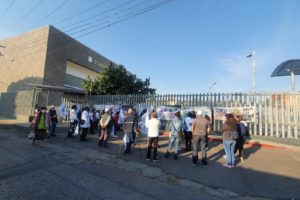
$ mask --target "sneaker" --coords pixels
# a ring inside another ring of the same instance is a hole
[[[196,163],[192,163],[192,166],[196,167],[198,165]]]
[[[151,159],[150,158],[146,158],[146,161],[150,161]]]
[[[153,162],[159,162],[159,160],[157,159],[153,159]]]
[[[232,168],[232,166],[226,163],[224,163],[223,166],[228,168]]]

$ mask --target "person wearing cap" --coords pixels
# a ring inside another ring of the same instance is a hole
[[[178,158],[179,145],[181,137],[182,127],[182,121],[180,115],[180,111],[176,111],[174,115],[174,119],[171,120],[169,124],[169,131],[170,129],[169,136],[169,142],[166,154],[165,155],[166,158],[169,158],[171,149],[174,142],[174,149],[175,147],[174,154],[174,160],[177,160]]]
[[[55,133],[56,129],[56,125],[58,122],[57,113],[55,109],[54,105],[51,105],[50,109],[49,110],[49,114],[51,123],[51,127],[50,125],[49,130],[50,136],[54,136],[53,137],[57,135]]]
[[[192,162],[193,166],[196,166],[198,163],[198,149],[200,144],[201,153],[202,157],[201,161],[202,167],[206,167],[207,165],[207,154],[205,149],[206,143],[206,135],[209,131],[210,133],[210,123],[206,118],[202,116],[202,111],[200,110],[198,110],[196,114],[197,114],[195,119],[194,120],[192,125],[193,145],[193,151]]]
[[[83,111],[81,115],[81,124],[80,126],[81,130],[80,137],[80,141],[87,141],[86,136],[90,127],[90,123],[89,108],[87,107],[86,106],[83,110]]]
[[[138,133],[138,121],[136,116],[131,107],[128,111],[127,115],[125,116],[123,120],[123,124],[122,129],[123,127],[124,136],[123,140],[124,140],[125,149],[124,154],[130,154],[132,143],[133,145],[134,139],[134,135],[137,131]]]
[[[101,133],[99,139],[98,145],[101,147],[103,143],[104,147],[107,147],[107,145],[111,128],[113,125],[113,120],[109,112],[109,108],[105,108],[104,110],[104,114],[102,115],[100,120],[99,122],[99,126],[101,129]]]
[[[233,168],[234,166],[234,159],[235,161],[234,155],[234,151],[236,142],[232,137],[232,132],[236,131],[237,129],[236,121],[233,115],[234,114],[228,113],[225,115],[226,119],[225,122],[221,130],[223,137],[223,141],[225,153],[226,163],[223,164],[223,166],[229,168]]]

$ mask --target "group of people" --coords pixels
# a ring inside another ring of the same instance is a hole
[[[70,113],[70,126],[67,135],[68,139],[79,133],[81,141],[86,141],[88,132],[92,133],[99,133],[98,146],[107,148],[110,136],[117,137],[117,131],[121,128],[123,132],[124,150],[124,154],[130,154],[132,147],[136,139],[136,135],[140,133],[139,122],[139,118],[135,109],[131,108],[128,109],[122,120],[122,125],[119,124],[119,118],[120,112],[116,112],[112,115],[112,109],[106,108],[101,112],[94,109],[90,111],[88,107],[84,107],[81,111],[76,105],[72,105]],[[201,166],[206,168],[207,164],[208,136],[211,130],[211,125],[209,116],[203,116],[202,111],[192,112],[187,113],[187,115],[183,120],[178,109],[168,124],[169,135],[168,146],[164,157],[170,158],[173,145],[174,147],[174,160],[177,160],[180,148],[180,143],[183,137],[185,140],[185,151],[192,151],[192,162],[193,166],[197,166],[199,161],[198,157],[199,149],[201,152]],[[223,140],[226,162],[223,167],[233,168],[235,163],[235,155],[238,150],[239,152],[240,161],[244,162],[244,154],[243,147],[245,138],[250,135],[246,125],[242,120],[242,116],[228,113],[222,129]],[[46,107],[38,108],[32,121],[31,127],[35,132],[33,139],[33,144],[35,144],[36,140],[40,140],[50,136],[55,136],[56,123],[58,122],[56,112],[54,106],[51,106],[48,113]],[[149,114],[149,118],[145,124],[148,131],[148,143],[147,147],[146,160],[152,160],[156,162],[159,160],[157,151],[158,147],[161,123],[155,111],[153,111]]]

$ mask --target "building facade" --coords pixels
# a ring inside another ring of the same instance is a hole
[[[43,106],[47,106],[52,105],[59,106],[62,102],[63,97],[73,95],[80,95],[84,96],[86,92],[83,88],[82,84],[83,80],[89,76],[93,78],[111,65],[118,66],[108,59],[64,33],[50,25],[0,41],[0,72],[1,76],[0,83],[0,116],[11,112],[9,116],[15,117],[18,115],[23,115],[28,116],[28,109],[28,103],[23,105],[16,105],[16,102],[24,102],[21,96],[27,92],[32,92],[31,98],[26,94],[26,99],[31,99],[32,108],[36,104]]]
[[[89,48],[52,26],[48,26],[0,41],[1,48],[0,65],[0,73],[4,75],[1,80],[0,88],[0,92],[13,92],[31,89],[33,85],[56,86],[68,89],[77,89],[82,90],[82,82],[88,75],[93,78],[111,64],[115,64],[110,60]]]

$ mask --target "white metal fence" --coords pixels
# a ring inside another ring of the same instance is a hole
[[[254,120],[248,122],[251,134],[255,135],[268,136],[280,138],[285,138],[300,139],[300,93],[255,93],[257,94],[249,93],[212,93],[214,94],[205,93],[203,94],[179,94],[157,95],[114,95],[100,96],[89,96],[86,103],[91,106],[99,104],[102,105],[129,105],[145,107],[151,106],[156,107],[163,105],[178,105],[182,107],[197,107],[205,106],[213,108],[220,107],[228,108],[243,107],[250,107],[254,108]],[[214,130],[221,130],[222,122],[218,120],[214,120]]]
[[[71,106],[75,104],[83,106],[88,105],[93,108],[96,105],[131,105],[137,107],[147,107],[151,106],[155,108],[159,106],[168,105],[176,105],[182,107],[203,107],[205,106],[211,108],[216,112],[216,109],[221,107],[226,108],[250,107],[255,109],[253,118],[254,120],[248,122],[251,134],[255,135],[266,136],[277,138],[289,138],[299,140],[300,136],[300,93],[266,93],[256,93],[255,95],[252,93],[220,93],[184,94],[152,95],[106,95],[86,96],[80,95],[64,94],[61,101],[65,106],[67,110],[70,110]],[[17,114],[26,114],[31,115],[36,101],[36,96],[34,92],[28,91],[12,95],[10,94],[2,94],[0,97],[0,114],[9,114],[14,117]],[[214,130],[218,131],[222,126],[222,122],[214,119]]]

